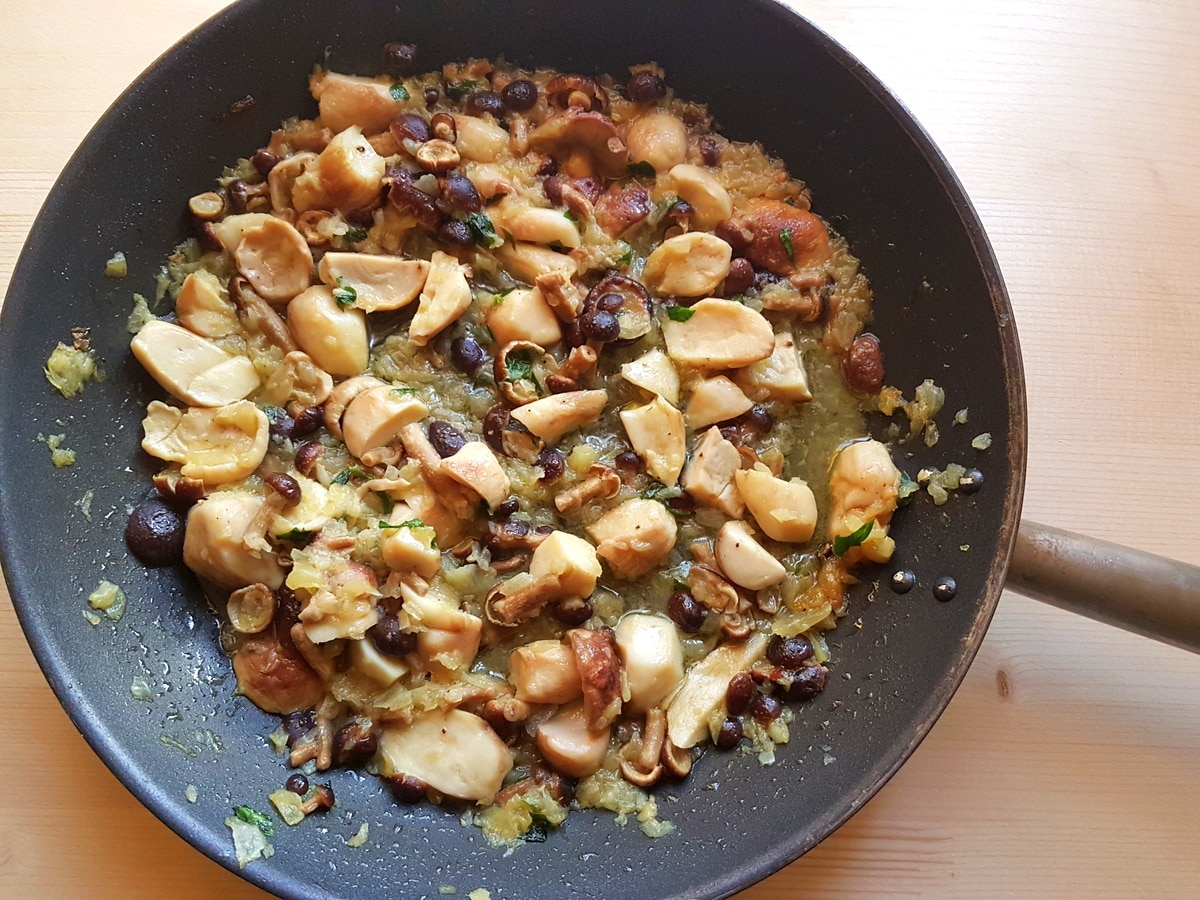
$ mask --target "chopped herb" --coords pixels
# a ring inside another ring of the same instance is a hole
[[[524,380],[529,381],[537,385],[532,359],[529,353],[522,351],[510,352],[507,356],[508,381],[515,383]]]
[[[343,236],[348,243],[357,243],[366,239],[368,235],[367,229],[352,227],[347,230]]]
[[[637,177],[655,178],[657,173],[653,165],[646,161],[641,161],[628,164],[628,172],[630,176]]]
[[[332,482],[333,484],[344,485],[348,484],[351,477],[354,476],[366,478],[370,478],[370,473],[357,466],[351,466],[336,475]]]
[[[791,229],[784,228],[780,232],[780,239],[790,262],[795,262],[795,256],[791,236]]]
[[[389,391],[389,395],[395,397],[410,396],[415,394],[415,389],[408,387],[397,387],[399,388],[394,388]]]
[[[490,217],[485,212],[476,212],[465,215],[463,220],[471,232],[476,242],[487,249],[492,249],[501,245],[503,241],[496,233]]]
[[[243,805],[234,808],[234,812],[238,819],[242,821],[255,826],[267,837],[274,837],[274,826],[271,820],[264,814],[248,806]]]
[[[647,223],[652,227],[657,226],[672,208],[678,203],[680,198],[676,195],[671,195],[654,204],[650,214],[647,218]]]
[[[337,286],[333,291],[333,296],[340,309],[347,309],[355,304],[357,297],[357,292],[353,287],[346,283],[345,279],[339,277],[337,281]]]
[[[478,83],[476,80],[465,79],[460,81],[447,83],[445,87],[445,92],[448,97],[453,100],[460,100],[468,94]]]
[[[623,266],[628,266],[632,261],[633,255],[633,251],[632,247],[625,243],[619,241],[618,244],[626,247],[625,251],[617,260],[617,264]]]
[[[414,528],[422,528],[426,527],[424,521],[418,518],[399,523],[391,523],[380,520],[378,524],[378,528],[385,529]]]
[[[406,88],[402,84],[396,83],[389,88],[389,93],[394,100],[398,102],[404,101],[409,99],[409,94]]]
[[[691,308],[682,306],[673,306],[667,308],[667,314],[669,319],[678,322],[687,322],[694,314],[695,310]]]
[[[302,548],[308,544],[315,537],[315,532],[297,528],[277,536],[277,540],[288,542]]]
[[[849,535],[840,535],[835,537],[833,543],[833,552],[839,557],[845,554],[850,549],[861,545],[870,534],[874,526],[874,520],[869,520]]]
[[[385,515],[391,513],[394,507],[394,502],[390,496],[387,493],[380,491],[375,492],[375,493],[380,502],[383,511]]]

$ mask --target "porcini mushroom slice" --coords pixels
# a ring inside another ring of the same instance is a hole
[[[734,481],[735,474],[740,470],[741,458],[737,448],[722,436],[719,428],[714,426],[706,432],[683,471],[681,478],[681,487],[696,501],[720,510],[730,516],[739,517],[745,508]]]
[[[410,323],[408,336],[415,343],[422,347],[433,337],[460,317],[470,306],[472,297],[464,269],[457,259],[441,251],[434,251],[431,258],[429,272],[423,289],[420,294],[419,306]]]
[[[633,498],[612,509],[586,528],[597,543],[597,554],[608,563],[616,577],[628,579],[635,578],[651,570],[665,559],[674,547],[678,531],[675,519],[662,503],[642,498]]]
[[[723,573],[734,583],[748,590],[756,591],[781,583],[787,574],[783,565],[757,541],[744,522],[727,520],[722,526],[714,543],[716,559]]]
[[[344,440],[351,454],[359,458],[369,450],[387,446],[396,440],[404,426],[422,419],[427,415],[428,409],[410,390],[403,387],[384,384],[369,388],[355,396],[350,402],[341,418],[341,428]]]
[[[291,643],[279,640],[273,628],[247,640],[233,655],[232,664],[237,683],[237,691],[265,712],[283,715],[313,708],[325,695],[325,682],[308,664]]]
[[[619,415],[634,450],[645,462],[646,470],[655,478],[669,487],[677,483],[686,459],[686,429],[683,414],[660,396],[655,396],[654,400],[647,404],[622,410]]]
[[[629,126],[626,135],[630,161],[634,163],[648,163],[657,172],[666,172],[684,161],[687,154],[687,130],[683,121],[671,113],[651,110],[636,118]],[[690,198],[682,197],[690,203]]]
[[[212,273],[202,268],[186,276],[176,299],[176,313],[179,323],[188,330],[207,338],[216,338],[225,336],[236,330],[238,323],[237,311],[226,290]]]
[[[797,208],[779,200],[757,197],[748,201],[746,207],[728,220],[734,228],[749,236],[749,244],[744,253],[751,262],[778,275],[791,275],[801,268],[821,262],[830,255],[830,242],[828,232],[823,222],[811,212]]]
[[[380,197],[386,166],[383,158],[378,155],[358,127],[350,127],[335,136],[329,144],[295,181],[292,188],[292,202],[298,213],[313,209],[349,212],[368,206]]]
[[[623,687],[621,665],[611,629],[604,628],[596,630],[576,628],[568,631],[566,635],[575,656],[583,693],[583,709],[590,728],[594,730],[609,727],[620,713],[623,701]]]
[[[885,445],[872,439],[852,443],[843,448],[834,459],[830,480],[832,506],[829,523],[830,540],[850,535],[869,522],[874,522],[871,532],[857,547],[851,547],[843,557],[850,563],[859,555],[875,562],[886,562],[891,556],[895,543],[887,534],[887,527],[897,504],[900,475]]]
[[[780,541],[802,542],[811,539],[817,522],[817,509],[814,494],[807,484],[799,479],[784,480],[774,477],[768,470],[755,468],[735,472],[734,477],[738,492],[759,528],[771,538]]]
[[[325,285],[315,285],[294,298],[288,305],[287,314],[288,325],[297,343],[323,370],[336,377],[347,377],[359,375],[366,370],[369,360],[369,343],[365,316],[361,310],[341,307],[335,299],[332,289]]]
[[[320,70],[309,79],[310,94],[317,100],[321,123],[337,133],[354,126],[370,133],[385,130],[402,108],[390,91],[390,84],[373,79]]]
[[[607,401],[607,393],[604,389],[567,392],[546,397],[513,409],[510,415],[535,435],[550,445],[567,433],[595,421],[600,415]]]
[[[264,459],[269,441],[269,424],[265,414],[249,401],[241,400],[224,406],[213,408],[193,407],[183,411],[158,401],[150,402],[143,423],[144,434],[142,448],[152,456],[181,464],[181,475],[198,479],[209,485],[226,484],[246,478],[254,472]]]
[[[483,719],[465,711],[454,709],[431,712],[416,718],[409,725],[384,727],[379,734],[380,774],[386,777],[402,775],[413,776],[435,790],[452,797],[484,803],[492,800],[513,765],[511,752]]]
[[[561,340],[562,334],[559,320],[537,287],[529,289],[516,289],[503,296],[486,310],[486,321],[498,345],[502,346],[516,342],[529,342],[545,348],[552,346]]]
[[[700,379],[693,386],[686,409],[686,418],[689,426],[697,430],[719,422],[723,422],[738,416],[752,408],[753,403],[733,381],[723,375],[718,375],[711,378]]]
[[[267,176],[272,206],[275,210],[292,210],[292,192],[295,181],[304,171],[307,166],[317,159],[318,154],[310,151],[296,153],[280,161],[272,168]]]
[[[643,273],[646,284],[660,295],[673,295],[685,297],[699,297],[713,293],[720,287],[729,273],[733,250],[724,240],[705,232],[689,232],[666,239],[647,258]]]
[[[573,278],[577,269],[575,260],[566,254],[559,253],[547,247],[527,242],[506,243],[494,250],[496,256],[509,274],[518,280],[531,285],[536,284],[537,276],[557,272],[567,279]]]
[[[244,213],[230,216],[212,224],[213,232],[227,253],[232,254],[240,242],[243,235],[246,231],[257,227],[267,220],[273,218],[269,213]]]
[[[658,395],[672,405],[679,405],[680,378],[669,357],[660,350],[656,348],[630,362],[623,364],[620,368],[621,375],[629,382]]]
[[[404,601],[400,616],[401,629],[416,631],[418,640],[417,653],[429,666],[441,667],[449,671],[460,671],[471,664],[479,650],[483,619],[458,608],[457,600],[431,590],[420,594],[402,584],[401,591]]]
[[[616,645],[622,661],[630,696],[623,709],[630,714],[643,713],[661,704],[683,677],[683,649],[676,626],[671,620],[658,615],[634,612],[624,615],[614,629]]]
[[[694,208],[694,225],[703,230],[712,230],[718,223],[732,215],[733,207],[731,196],[708,169],[682,162],[669,170],[667,182],[681,198]]]
[[[499,506],[510,494],[510,482],[492,450],[484,442],[470,441],[454,454],[442,460],[441,470],[458,482],[476,493],[492,508]]]
[[[246,357],[231,355],[212,342],[180,326],[159,320],[153,320],[145,324],[130,343],[134,355],[155,380],[172,395],[193,406],[215,407],[243,399],[260,385],[252,362]]]
[[[573,249],[579,247],[581,242],[580,234],[574,223],[560,210],[532,206],[526,201],[509,196],[499,204],[488,209],[497,232],[507,231],[515,240],[548,245],[557,244],[564,248]]]
[[[258,515],[264,501],[261,496],[239,492],[218,492],[199,502],[189,510],[183,548],[184,562],[193,572],[222,588],[232,590],[254,583],[263,583],[273,590],[283,585],[284,573],[275,554],[248,550],[243,541],[247,528]]]
[[[565,704],[581,696],[582,689],[574,653],[569,646],[558,640],[546,639],[531,642],[513,650],[509,658],[509,680],[513,685],[518,699],[532,703],[551,704]]]
[[[669,739],[676,747],[683,749],[691,748],[708,736],[708,723],[713,714],[724,706],[726,693],[730,680],[739,673],[749,671],[753,664],[764,657],[768,638],[762,634],[755,634],[743,643],[721,645],[695,664],[687,673],[667,705],[667,731]]]
[[[775,346],[775,337],[770,324],[762,314],[735,301],[707,297],[691,307],[691,315],[684,321],[667,320],[661,323],[668,354],[674,362],[704,369],[730,369],[750,365],[770,356]]]
[[[531,149],[566,157],[574,149],[584,150],[594,162],[600,174],[609,178],[617,178],[626,174],[630,154],[613,121],[602,113],[569,108],[551,116],[529,134],[529,145]]]
[[[774,336],[774,346],[769,357],[739,370],[735,377],[746,393],[755,400],[777,399],[794,402],[806,402],[812,399],[807,374],[792,334],[788,332],[780,332]]]
[[[318,273],[323,282],[333,287],[346,286],[353,288],[355,295],[353,305],[367,313],[400,309],[412,302],[424,288],[430,267],[428,261],[392,256],[332,251],[325,254],[318,267]]]
[[[584,712],[582,700],[563,707],[538,726],[536,743],[546,761],[558,771],[570,777],[583,778],[597,771],[603,762],[609,746],[610,728],[592,729]]]
[[[587,597],[591,595],[602,570],[595,549],[587,540],[563,531],[555,530],[535,548],[530,564],[529,573],[535,580],[547,575],[556,577],[563,597]]]
[[[273,304],[285,303],[310,286],[312,282],[313,259],[307,242],[294,227],[280,219],[269,217],[256,227],[245,230],[233,254],[238,270],[248,281],[256,294]]]

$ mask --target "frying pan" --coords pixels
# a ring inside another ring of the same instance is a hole
[[[711,755],[675,799],[663,797],[664,814],[686,830],[688,845],[652,844],[586,814],[574,818],[555,845],[501,860],[443,813],[399,813],[349,775],[335,784],[344,803],[364,820],[403,828],[404,871],[388,868],[389,845],[375,858],[347,855],[333,883],[326,873],[329,856],[344,852],[330,838],[290,831],[279,837],[276,862],[247,869],[249,878],[280,893],[319,895],[310,885],[368,896],[389,889],[421,895],[449,876],[421,865],[453,858],[453,881],[508,896],[536,896],[569,883],[579,896],[620,896],[632,890],[608,865],[605,882],[589,881],[575,857],[589,851],[637,862],[637,891],[660,896],[720,896],[761,876],[815,843],[873,792],[923,736],[966,669],[997,599],[1019,507],[1024,445],[1023,400],[1015,341],[999,276],[973,212],[927,140],[859,66],[815,33],[767,4],[749,6],[734,24],[716,4],[694,8],[696,34],[719,34],[721,55],[755,83],[812,85],[820,89],[771,104],[745,104],[745,91],[694,65],[718,48],[704,45],[670,55],[655,41],[622,33],[621,51],[573,8],[536,6],[540,34],[563,34],[552,47],[511,31],[512,21],[528,21],[521,6],[492,7],[449,36],[439,27],[461,4],[444,4],[396,23],[391,6],[343,4],[332,27],[318,6],[292,5],[282,26],[262,2],[237,9],[149,75],[100,127],[50,199],[15,275],[0,330],[5,422],[12,423],[0,442],[0,484],[22,483],[44,502],[30,513],[8,491],[1,502],[6,573],[32,644],[66,708],[102,756],[152,809],[204,851],[228,863],[227,834],[219,824],[231,803],[250,801],[281,780],[257,740],[273,724],[212,683],[170,683],[180,715],[211,723],[226,749],[186,757],[158,742],[164,722],[127,702],[130,633],[141,633],[146,657],[157,663],[190,659],[205,674],[225,671],[195,587],[171,573],[147,573],[120,557],[120,519],[90,527],[65,515],[86,483],[130,501],[142,495],[147,470],[137,471],[137,421],[153,389],[128,360],[123,329],[129,283],[149,281],[149,268],[116,287],[97,277],[113,246],[156,260],[181,237],[178,200],[206,186],[216,164],[253,148],[279,119],[304,105],[303,75],[328,43],[338,67],[371,69],[381,35],[418,39],[426,61],[500,53],[568,68],[620,71],[623,63],[654,57],[664,64],[680,94],[707,99],[730,135],[760,138],[816,187],[818,210],[833,215],[865,261],[879,298],[876,327],[891,349],[902,340],[912,355],[889,353],[889,381],[915,385],[933,357],[945,366],[939,384],[963,372],[990,388],[971,392],[972,424],[994,433],[986,491],[962,503],[906,510],[896,529],[912,539],[900,560],[928,578],[950,573],[959,579],[959,597],[951,604],[900,602],[880,591],[868,605],[866,587],[854,597],[863,628],[838,635],[837,666],[854,680],[833,685],[819,712],[839,765],[826,767],[821,752],[789,755],[772,771]],[[64,571],[46,559],[67,560],[68,576],[84,587],[101,571],[146,601],[131,611],[120,640],[106,646],[74,621],[45,612],[43,599],[59,592]],[[111,380],[87,393],[87,413],[48,394],[39,372],[48,348],[28,335],[65,335],[76,324],[91,324]],[[65,417],[80,460],[69,481],[49,472],[32,435]],[[929,451],[916,445],[908,469],[963,456],[968,435]],[[237,118],[223,115],[229,102],[262,83],[279,87]],[[81,323],[73,285],[113,301]],[[121,208],[94,186],[128,182],[130,170],[143,178]],[[740,827],[732,833],[700,785],[719,784],[723,808],[737,808]],[[204,63],[217,56],[248,60],[255,71],[213,71]],[[190,781],[213,788],[196,807],[185,807],[179,788]],[[651,10],[638,10],[643,35],[668,33]],[[863,678],[897,685],[889,696],[854,689]],[[197,130],[213,132],[202,146],[183,137]],[[113,455],[129,460],[135,472],[114,471]],[[636,11],[613,5],[613,23]],[[259,34],[289,35],[265,47]],[[818,722],[806,713],[796,731]],[[177,102],[184,89],[196,109]]]

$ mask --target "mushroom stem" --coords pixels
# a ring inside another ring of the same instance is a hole
[[[594,464],[589,469],[585,479],[556,495],[554,502],[557,509],[561,512],[573,511],[582,507],[584,503],[597,498],[606,499],[616,496],[620,490],[622,482],[617,472],[604,464]]]
[[[508,594],[503,593],[504,585],[499,585],[490,592],[485,603],[485,610],[488,620],[495,624],[507,627],[514,626],[540,613],[544,606],[560,595],[559,576],[555,574],[549,574],[533,580],[528,584]]]
[[[299,350],[286,324],[270,304],[256,293],[244,277],[238,276],[231,280],[229,294],[237,308],[239,321],[247,331],[260,333],[272,344],[278,348],[285,354]]]

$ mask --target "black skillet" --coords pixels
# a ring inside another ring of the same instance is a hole
[[[383,42],[416,41],[422,70],[475,55],[573,71],[622,73],[632,63],[656,59],[679,95],[706,102],[729,137],[759,140],[812,187],[815,209],[846,235],[872,281],[890,382],[908,390],[929,376],[945,388],[950,408],[971,407],[971,429],[946,429],[935,449],[914,440],[897,455],[907,472],[956,460],[984,470],[984,490],[934,508],[924,496],[896,516],[899,553],[852,592],[853,616],[833,635],[833,679],[816,703],[798,709],[791,742],[768,769],[742,754],[707,753],[686,782],[657,790],[661,816],[677,825],[676,834],[652,842],[606,813],[578,812],[546,841],[503,856],[458,822],[458,810],[397,807],[373,778],[331,773],[341,807],[327,822],[277,829],[274,858],[250,864],[243,877],[284,897],[428,897],[443,885],[489,889],[493,897],[725,897],[784,866],[833,831],[880,788],[928,732],[967,670],[996,606],[1017,532],[1024,477],[1026,426],[1021,364],[1009,301],[981,225],[953,174],[923,131],[862,65],[811,25],[773,2],[548,2],[248,0],[212,19],[157,62],[106,114],[68,165],[35,224],[12,279],[0,326],[0,538],[8,586],[34,653],[72,720],[104,761],[142,802],[198,849],[236,872],[225,818],[238,803],[259,806],[288,773],[263,740],[278,722],[232,694],[228,662],[217,647],[215,622],[193,579],[176,571],[145,570],[125,552],[122,537],[126,508],[145,496],[153,467],[138,451],[140,417],[157,389],[128,355],[129,292],[151,293],[156,265],[186,234],[184,199],[209,187],[220,166],[254,150],[284,117],[314,112],[304,81],[327,47],[337,70],[375,74]],[[74,326],[88,326],[109,378],[72,401],[53,393],[41,374],[48,353]],[[122,622],[93,629],[82,620],[83,599],[102,577],[125,586],[131,602]],[[79,460],[71,469],[53,470],[37,434],[65,433]],[[899,598],[883,586],[892,570],[908,567],[918,573],[918,590]],[[105,280],[104,262],[118,248],[131,260],[126,281]],[[146,676],[159,696],[149,705],[129,696],[133,676]],[[937,602],[928,587],[943,575],[957,579],[957,597]],[[372,838],[358,850],[342,843],[365,821]],[[973,434],[987,430],[994,442],[984,454],[967,446]],[[76,503],[93,490],[91,522]],[[249,94],[255,104],[235,114],[229,106]],[[183,799],[188,783],[201,788],[196,805]]]

